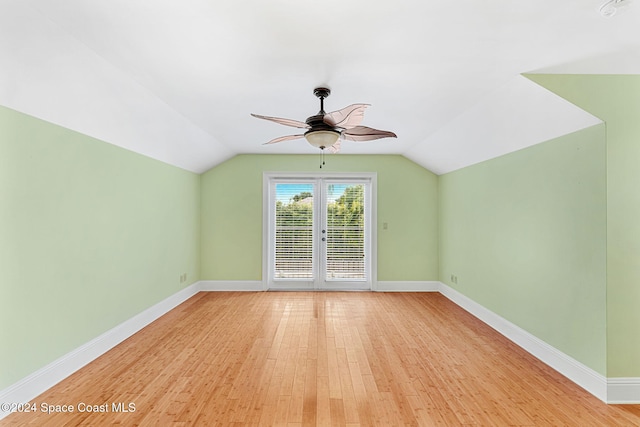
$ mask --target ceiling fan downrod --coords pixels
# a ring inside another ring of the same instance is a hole
[[[329,88],[323,87],[319,87],[314,89],[314,95],[320,99],[320,110],[319,114],[326,114],[324,110],[324,99],[328,97],[329,96],[331,92]]]

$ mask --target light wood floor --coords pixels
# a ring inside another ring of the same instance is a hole
[[[241,292],[235,293],[200,293],[34,400],[37,404],[62,405],[108,405],[110,413],[13,414],[1,421],[1,425],[191,425],[305,425],[396,426],[400,425],[443,426],[475,425],[578,426],[640,426],[640,406],[607,406],[531,356],[437,293],[353,293]],[[135,404],[135,412],[113,412],[112,403]]]

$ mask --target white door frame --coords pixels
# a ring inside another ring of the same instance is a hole
[[[307,286],[293,283],[290,287],[283,283],[279,283],[275,289],[283,290],[287,289],[294,290],[324,290],[333,289],[337,290],[376,289],[377,273],[377,174],[368,172],[358,173],[345,173],[323,172],[314,173],[306,172],[263,172],[263,247],[262,274],[263,290],[272,289],[270,266],[274,261],[271,249],[271,245],[275,237],[270,226],[272,219],[270,186],[272,181],[294,181],[298,179],[302,181],[321,180],[368,181],[370,190],[368,211],[365,219],[369,233],[367,244],[368,256],[367,260],[368,278],[365,282],[355,282],[341,281],[339,285],[331,287],[331,282],[324,282],[324,278],[319,278],[319,271],[314,271],[315,280]],[[324,207],[324,203],[315,203],[313,208],[318,214]],[[320,289],[318,284],[322,279],[324,286]],[[320,248],[318,247],[315,254],[320,255]],[[321,195],[320,199],[324,199],[325,195]]]

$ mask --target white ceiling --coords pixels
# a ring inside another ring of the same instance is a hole
[[[401,154],[439,174],[444,173],[596,124],[601,121],[520,76],[526,72],[640,74],[640,2],[630,4],[610,19],[597,13],[601,0],[470,0],[446,1],[404,0],[391,1],[351,0],[228,0],[111,0],[0,0],[0,104],[195,172],[202,172],[239,153],[316,153],[303,139],[267,146],[261,144],[277,136],[299,133],[294,129],[250,117],[251,113],[305,120],[320,109],[312,88],[326,84],[333,92],[325,102],[327,112],[355,103],[369,103],[363,125],[396,132],[398,139],[384,139],[364,144],[344,143],[342,153]]]

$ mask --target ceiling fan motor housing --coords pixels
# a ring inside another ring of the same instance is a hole
[[[333,125],[327,124],[324,120],[324,116],[326,115],[322,112],[318,114],[310,117],[306,119],[306,122],[310,127],[308,131],[305,134],[312,132],[321,131],[332,131],[337,133],[341,133]]]
[[[332,126],[324,122],[324,112],[320,112],[322,113],[308,118],[306,122],[310,127],[308,131],[304,135],[308,142],[315,147],[323,150],[336,143],[340,135],[340,131],[337,130]]]

